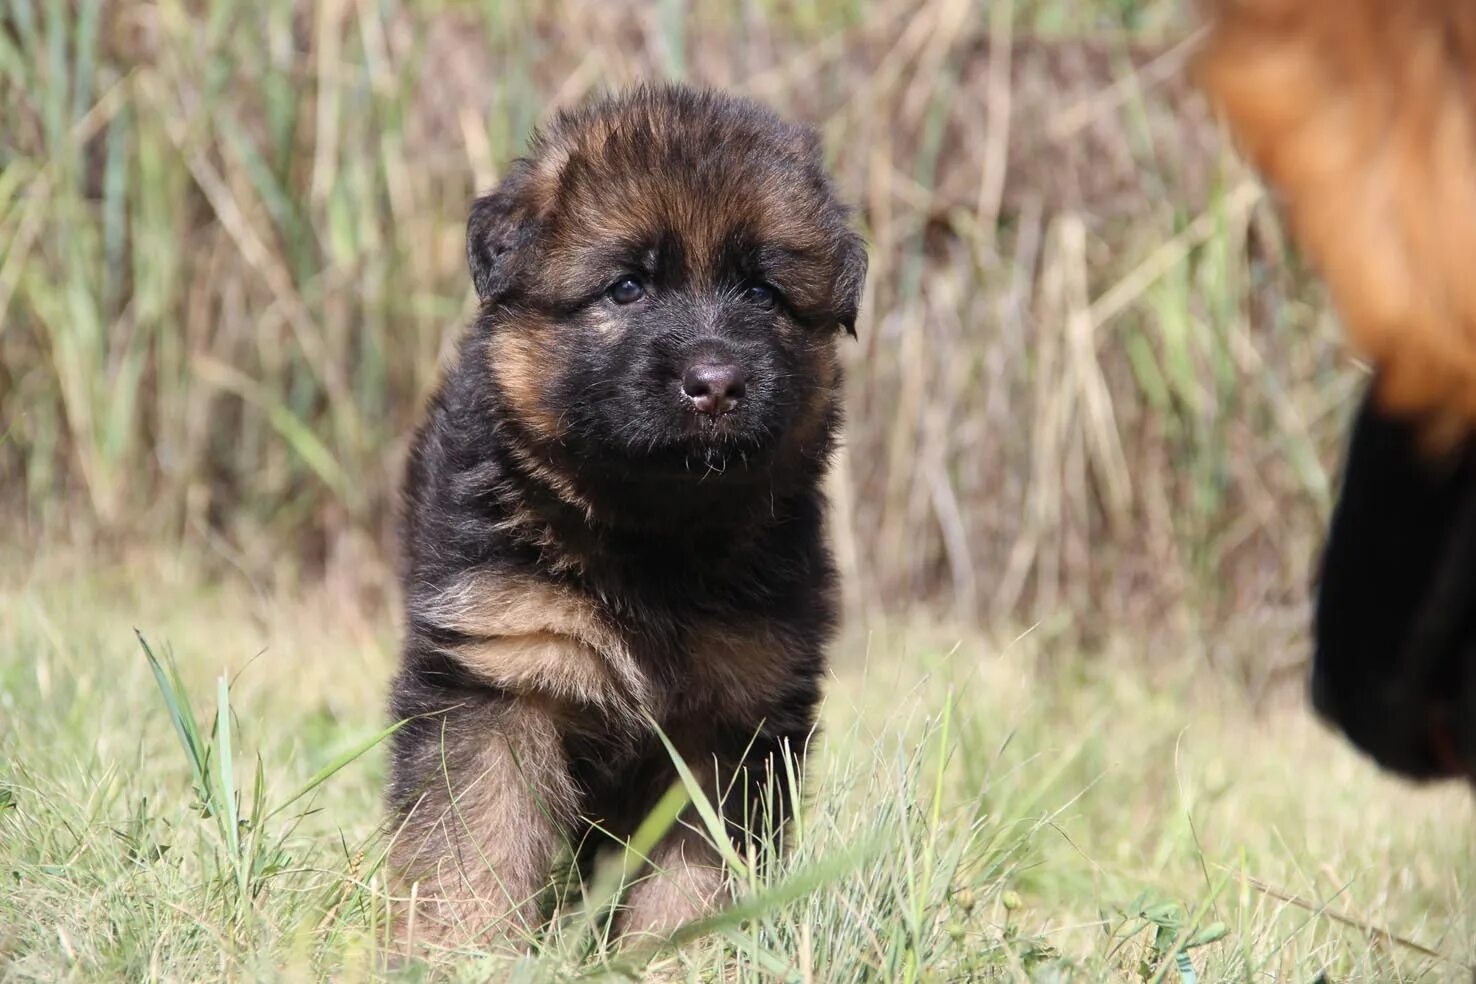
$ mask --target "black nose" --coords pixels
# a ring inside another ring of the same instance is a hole
[[[746,374],[738,365],[721,363],[701,363],[689,367],[682,377],[682,390],[699,412],[715,416],[731,412],[736,409],[746,392]]]

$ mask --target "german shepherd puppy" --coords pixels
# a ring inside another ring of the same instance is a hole
[[[853,333],[868,261],[824,169],[817,135],[743,99],[678,87],[649,87],[597,101],[555,118],[494,192],[474,202],[468,225],[468,260],[481,305],[414,441],[406,479],[403,581],[408,631],[390,706],[408,724],[394,735],[390,801],[398,826],[390,860],[400,895],[415,894],[415,936],[432,941],[496,942],[537,926],[540,895],[560,848],[628,836],[677,777],[660,728],[731,822],[730,831],[783,824],[790,807],[780,756],[801,755],[813,727],[826,646],[836,625],[835,570],[827,548],[820,486],[841,420],[841,373],[834,346],[841,330]],[[690,824],[678,823],[652,856],[655,871],[630,891],[623,930],[664,932],[714,906],[725,886],[718,853]]]

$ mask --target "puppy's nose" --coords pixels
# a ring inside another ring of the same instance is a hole
[[[727,363],[699,363],[687,369],[682,378],[682,390],[699,412],[714,416],[731,412],[736,408],[746,393],[746,374],[739,365]]]

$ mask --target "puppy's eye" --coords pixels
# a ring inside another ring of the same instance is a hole
[[[760,282],[747,285],[743,292],[743,298],[750,303],[765,307],[771,307],[775,305],[778,297],[777,290],[769,284]]]
[[[623,305],[630,304],[641,299],[646,293],[645,286],[639,277],[627,275],[614,282],[607,291],[607,295],[613,302]]]

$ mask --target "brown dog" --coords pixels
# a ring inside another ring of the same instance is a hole
[[[494,193],[475,202],[468,227],[468,255],[481,306],[415,440],[406,485],[404,589],[408,627],[392,713],[411,722],[395,735],[390,801],[399,823],[391,859],[401,894],[416,893],[416,935],[438,941],[493,941],[537,927],[540,896],[561,850],[587,861],[592,845],[628,837],[677,775],[655,729],[667,735],[727,817],[731,837],[781,826],[791,807],[780,756],[801,754],[812,729],[824,652],[835,618],[833,565],[826,546],[820,485],[841,417],[837,330],[853,330],[867,259],[823,168],[816,136],[753,104],[718,94],[672,87],[640,89],[557,117]],[[712,907],[725,879],[714,844],[680,823],[654,853],[658,871],[631,892],[624,928],[663,931]]]
[[[1447,440],[1476,424],[1476,280],[1468,271],[1476,246],[1476,7],[1452,0],[1215,0],[1211,4],[1213,30],[1197,64],[1200,80],[1227,120],[1238,143],[1283,197],[1299,243],[1323,273],[1355,345],[1380,369],[1379,402],[1390,413],[1424,418],[1428,434]]]
[[[1376,364],[1376,382],[1357,417],[1323,563],[1317,606],[1313,696],[1319,709],[1384,766],[1416,778],[1476,775],[1476,490],[1476,279],[1469,270],[1476,248],[1476,6],[1458,0],[1213,0],[1213,30],[1199,62],[1200,77],[1247,154],[1283,197],[1298,241],[1324,274],[1354,344]]]

